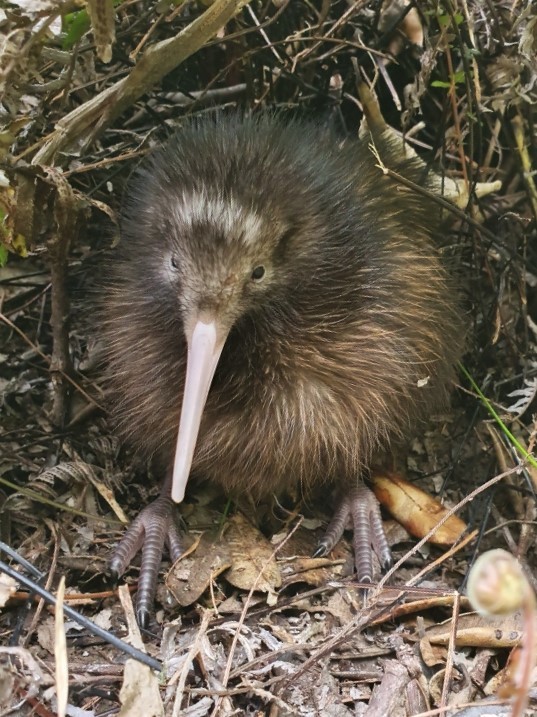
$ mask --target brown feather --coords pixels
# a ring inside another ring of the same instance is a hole
[[[382,175],[367,144],[338,138],[313,125],[297,123],[285,124],[275,118],[233,118],[190,123],[144,165],[133,186],[123,212],[120,252],[114,259],[103,311],[113,409],[121,435],[146,456],[157,455],[165,470],[173,459],[185,375],[186,349],[182,320],[184,307],[194,303],[226,308],[228,286],[245,266],[255,266],[258,256],[271,256],[266,288],[254,295],[247,288],[233,299],[232,327],[222,353],[204,412],[191,473],[257,498],[299,484],[306,490],[325,481],[354,481],[376,453],[411,435],[429,414],[445,402],[463,346],[462,312],[441,257],[439,211],[435,203]],[[390,148],[380,148],[384,163],[415,182],[427,183],[417,162],[396,158]],[[175,283],[167,278],[169,256],[178,251],[181,261],[181,280]],[[260,220],[255,243],[248,236],[252,212]],[[204,219],[203,197],[215,205]],[[235,207],[231,224],[225,207]]]

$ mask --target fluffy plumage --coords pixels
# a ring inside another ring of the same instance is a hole
[[[120,245],[104,303],[104,328],[115,417],[123,437],[145,455],[156,455],[164,472],[172,464],[185,378],[186,356],[185,329],[192,312],[217,316],[228,333],[205,406],[191,473],[221,484],[227,491],[249,492],[255,499],[299,483],[304,489],[329,481],[351,488],[377,452],[412,434],[421,420],[444,402],[462,346],[461,312],[438,249],[440,242],[439,209],[434,203],[382,174],[367,143],[338,138],[325,129],[304,122],[285,123],[272,117],[233,117],[189,122],[143,164],[131,186],[122,212]],[[379,147],[385,164],[418,184],[426,182],[418,162],[397,158],[391,148]],[[251,273],[261,265],[266,270],[260,280]]]

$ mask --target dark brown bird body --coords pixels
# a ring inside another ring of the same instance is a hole
[[[123,210],[120,249],[105,304],[105,336],[119,430],[145,455],[157,455],[163,471],[171,471],[180,418],[189,343],[195,322],[215,323],[221,350],[203,412],[192,462],[192,473],[220,484],[228,491],[249,492],[255,499],[298,484],[304,489],[331,481],[350,491],[378,451],[411,434],[422,419],[445,400],[462,345],[461,313],[438,252],[439,211],[435,203],[382,174],[367,143],[337,139],[328,131],[306,123],[285,124],[274,118],[232,118],[191,122],[145,163],[131,188]],[[380,148],[385,165],[423,185],[423,169],[413,160],[402,160],[389,148]]]

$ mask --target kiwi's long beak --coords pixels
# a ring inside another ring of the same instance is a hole
[[[220,337],[215,321],[207,321],[197,320],[192,330],[187,330],[188,354],[185,386],[174,463],[171,496],[173,501],[178,503],[183,500],[195,449],[203,411],[214,374],[226,337]]]

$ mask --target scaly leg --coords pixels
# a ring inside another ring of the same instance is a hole
[[[353,541],[355,564],[358,580],[362,582],[373,582],[373,569],[372,550],[376,554],[383,569],[389,568],[392,561],[390,550],[383,529],[378,501],[370,489],[360,482],[360,484],[346,492],[339,502],[336,510],[323,538],[315,551],[314,556],[319,557],[327,554],[338,543],[349,521],[354,532]]]
[[[110,560],[109,570],[117,580],[126,571],[135,555],[141,550],[142,554],[136,602],[136,613],[138,622],[141,627],[147,627],[153,606],[161,562],[165,544],[168,546],[170,557],[173,563],[184,551],[181,536],[175,524],[173,514],[173,503],[170,497],[170,481],[166,478],[160,496],[149,505],[137,516],[116,548]]]

